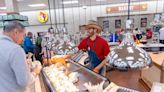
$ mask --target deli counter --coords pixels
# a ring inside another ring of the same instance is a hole
[[[69,72],[78,72],[78,78],[77,82],[74,83],[74,84],[77,88],[79,90],[75,90],[75,92],[86,92],[87,90],[85,86],[82,84],[88,83],[86,82],[91,82],[93,86],[94,85],[95,85],[102,82],[103,81],[105,81],[105,84],[108,85],[109,83],[109,81],[104,77],[99,75],[84,67],[71,61],[72,62],[68,62],[70,63],[70,67],[68,69]],[[42,76],[45,82],[45,83],[49,89],[48,92],[58,92],[53,85],[53,83],[49,80],[51,80],[48,76],[44,70],[42,72]],[[70,91],[65,91],[68,92],[72,92]],[[71,85],[73,84],[68,84]],[[62,90],[64,90],[63,88]],[[61,92],[60,90],[59,92]]]
[[[97,92],[95,91],[102,92],[140,92],[135,90],[134,90],[119,86],[109,80],[105,77],[98,74],[85,67],[84,62],[82,64],[82,60],[84,60],[85,54],[82,52],[80,52],[67,61],[66,66],[66,68],[65,68],[59,64],[54,64],[47,66],[43,67],[43,68],[40,75],[35,83],[35,92]],[[79,57],[81,58],[78,58]],[[99,90],[101,91],[98,91]]]

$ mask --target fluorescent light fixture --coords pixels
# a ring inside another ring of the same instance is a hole
[[[84,6],[81,7],[84,9],[86,9],[88,7],[84,5]]]
[[[42,3],[40,4],[33,4],[27,5],[30,7],[42,7],[46,6],[46,5]]]
[[[73,0],[71,1],[64,1],[63,4],[75,4],[79,2],[77,0]]]
[[[25,0],[16,0],[19,2],[23,1]]]
[[[105,0],[95,0],[99,2],[102,1],[107,1]]]
[[[8,8],[6,7],[0,7],[1,10],[6,10]]]

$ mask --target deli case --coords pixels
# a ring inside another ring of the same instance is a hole
[[[64,68],[57,64],[53,64],[49,66],[44,67],[42,70],[40,77],[40,81],[42,92],[96,92],[98,91],[97,90],[102,90],[98,92],[140,92],[135,90],[134,90],[123,87],[121,87],[112,82],[105,77],[98,74],[85,67],[84,63],[85,63],[86,60],[87,62],[86,53],[80,52],[73,56],[72,57],[72,58],[68,60],[67,59],[66,70]],[[96,91],[89,91],[89,87],[97,88]],[[58,70],[57,68],[58,66]],[[44,88],[44,91],[43,90]],[[109,90],[110,89],[112,90]]]
[[[88,83],[86,82],[90,82],[94,85],[95,85],[102,82],[103,81],[105,81],[105,84],[108,85],[110,83],[108,79],[107,81],[107,78],[104,77],[95,73],[88,69],[72,61],[68,62],[70,63],[70,67],[68,69],[69,72],[78,72],[78,81],[74,84],[77,88],[78,89],[77,92],[86,92],[87,90],[85,86],[82,84]],[[42,71],[42,76],[45,81],[46,84],[49,89],[49,92],[57,92],[53,84],[50,80],[51,80],[47,75],[44,69]],[[73,84],[68,84],[71,85]]]

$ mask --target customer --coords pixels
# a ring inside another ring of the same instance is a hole
[[[118,42],[119,38],[117,32],[113,33],[111,33],[109,39],[110,42]]]
[[[26,53],[27,55],[29,52],[34,53],[34,46],[31,39],[32,39],[33,34],[30,32],[28,32],[26,37],[25,35],[24,42],[24,46],[23,46]]]
[[[151,43],[152,42],[152,38],[153,32],[152,34],[151,28],[147,28],[146,31],[146,36],[147,42]]]
[[[107,41],[102,38],[99,35],[98,37],[98,32],[99,34],[102,30],[102,28],[96,23],[98,22],[93,21],[86,26],[88,34],[88,37],[84,39],[80,42],[79,47],[78,45],[79,50],[83,50],[88,51],[89,59],[90,62],[88,63],[90,63],[88,67],[89,68],[93,70],[93,71],[102,75],[105,75],[104,68],[106,61],[104,60],[105,58],[108,54],[110,52],[109,47]]]
[[[159,37],[160,43],[164,44],[164,24],[160,30],[159,31],[159,35],[160,33]]]
[[[41,42],[42,44],[42,40],[41,33],[37,33],[36,46],[35,54],[36,60],[42,61],[42,55],[40,54],[42,49]]]
[[[40,68],[36,67],[31,73],[26,62],[25,61],[26,57],[24,52],[20,45],[24,37],[25,33],[25,31],[24,26],[17,21],[12,21],[5,25],[3,32],[3,35],[0,36],[0,92],[24,92],[29,86],[31,84],[34,82],[34,75],[38,74],[40,72]]]
[[[121,29],[117,30],[118,36],[118,38],[119,36],[118,41],[121,43],[123,39],[123,35],[125,32],[123,28],[119,28]]]
[[[141,40],[142,39],[142,35],[140,30],[139,30],[137,27],[133,33],[133,39],[134,37],[135,36],[137,40]]]

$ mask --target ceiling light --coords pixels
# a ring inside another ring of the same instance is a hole
[[[95,0],[98,1],[107,1],[105,0]]]
[[[43,7],[47,5],[44,4],[31,4],[27,6],[31,7]]]
[[[63,4],[75,4],[79,2],[77,0],[73,0],[71,1],[64,1]]]
[[[0,7],[1,10],[3,10],[7,9],[7,7]]]
[[[23,1],[25,0],[16,0],[19,2]]]
[[[86,9],[88,7],[86,6],[82,6],[83,9]]]

